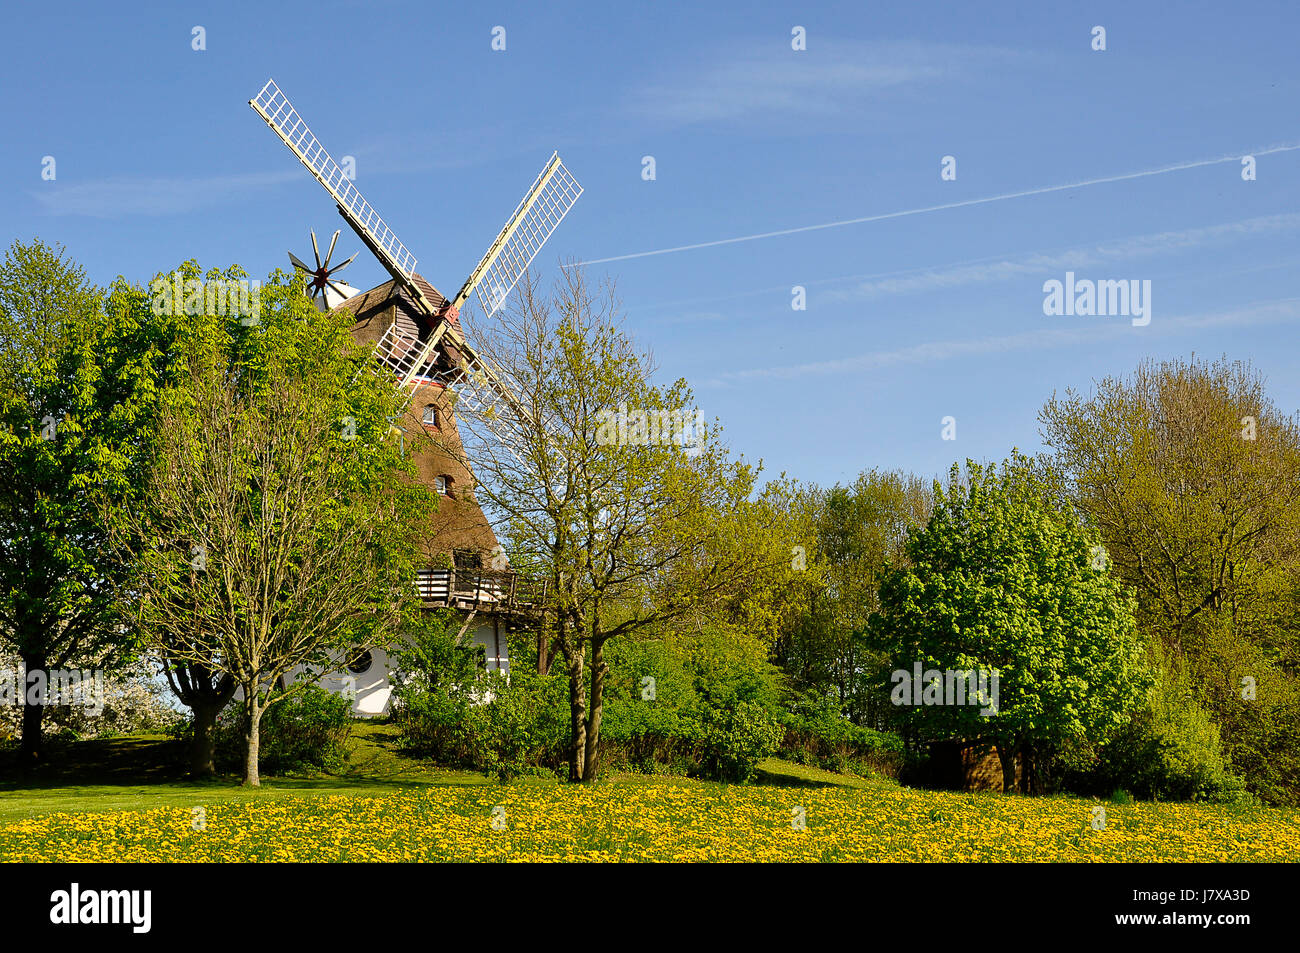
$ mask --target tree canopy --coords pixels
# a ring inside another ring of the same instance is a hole
[[[18,654],[35,689],[49,668],[83,665],[112,666],[132,653],[133,644],[119,614],[134,556],[111,541],[131,502],[138,501],[153,442],[156,394],[167,385],[169,366],[165,343],[173,329],[143,322],[139,310],[128,306],[134,292],[120,280],[108,294],[92,285],[62,249],[36,241],[11,245],[0,268],[0,634]],[[40,752],[44,706],[38,692],[24,696],[23,751],[32,758]]]
[[[910,565],[888,574],[880,590],[881,611],[871,620],[874,639],[892,671],[923,671],[997,673],[996,699],[910,698],[898,710],[899,721],[926,738],[986,742],[998,748],[1007,790],[1013,787],[1017,756],[1022,760],[1022,787],[1032,788],[1035,763],[1069,742],[1102,742],[1126,722],[1128,713],[1137,703],[1145,677],[1130,604],[1118,581],[1097,565],[1095,541],[1071,508],[1054,505],[1024,456],[1014,455],[999,468],[968,461],[964,476],[954,465],[947,487],[936,485],[934,509],[925,527],[912,532],[904,548]]]
[[[260,309],[253,320],[235,315],[195,315],[177,349],[188,371],[187,384],[170,392],[162,403],[155,457],[131,528],[142,553],[136,576],[136,623],[162,650],[171,666],[224,676],[242,691],[247,731],[246,783],[257,785],[258,725],[278,682],[298,666],[331,663],[330,653],[360,643],[383,641],[414,594],[416,543],[434,506],[431,493],[413,479],[409,441],[396,438],[405,398],[376,366],[372,351],[352,341],[348,314],[321,314],[303,294],[299,283],[277,272],[260,290]]]

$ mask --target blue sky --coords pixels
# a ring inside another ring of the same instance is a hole
[[[1300,61],[1293,49],[1300,16],[1293,4],[1126,3],[860,4],[463,4],[318,2],[295,4],[39,4],[10,13],[0,74],[4,237],[62,242],[100,284],[120,274],[141,282],[191,256],[207,267],[238,262],[256,277],[310,252],[309,227],[325,238],[343,224],[328,197],[246,104],[273,76],[334,156],[355,155],[358,187],[419,259],[418,270],[447,294],[457,288],[553,149],[587,190],[537,262],[553,273],[560,259],[598,260],[591,272],[616,277],[633,334],[654,353],[664,378],[687,377],[706,416],[720,418],[734,449],[778,472],[831,485],[872,466],[936,475],[960,457],[995,458],[1039,447],[1036,413],[1050,393],[1134,368],[1143,357],[1218,356],[1254,360],[1284,412],[1300,408],[1300,290],[1295,279],[1300,236]],[[1124,316],[1044,316],[1044,281],[1082,278],[1151,281],[1151,323],[1138,328]],[[361,288],[387,278],[364,252],[343,276]],[[1256,180],[1243,181],[1240,158],[1256,154]],[[942,156],[956,157],[956,180],[940,179]],[[793,26],[806,28],[807,50],[791,50]],[[777,235],[771,233],[863,218],[876,220]],[[491,30],[506,27],[506,50],[491,50]],[[205,27],[206,51],[191,49],[192,27]],[[43,156],[56,158],[56,180],[41,179]],[[806,288],[806,310],[791,309],[793,286]],[[1095,25],[1106,27],[1106,51],[1091,49]],[[956,417],[956,441],[940,437],[946,415]],[[654,156],[656,179],[642,179],[643,156]],[[345,229],[342,257],[362,249]]]

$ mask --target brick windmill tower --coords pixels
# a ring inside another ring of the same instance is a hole
[[[439,510],[424,549],[429,563],[415,581],[427,608],[451,607],[464,613],[462,636],[482,645],[488,668],[509,670],[504,624],[514,614],[527,612],[545,598],[525,580],[512,574],[494,533],[473,495],[474,477],[464,463],[454,407],[467,406],[486,422],[514,416],[520,406],[510,387],[467,341],[459,320],[460,309],[474,293],[485,316],[491,318],[583,191],[554,153],[454,298],[447,298],[415,270],[416,260],[344,174],[272,79],[249,104],[335,200],[339,213],[391,276],[391,280],[360,294],[330,278],[353,258],[332,269],[328,265],[338,232],[322,265],[317,248],[315,270],[290,255],[295,266],[312,278],[312,292],[319,308],[350,312],[356,340],[371,343],[406,400],[402,431],[422,430],[432,438],[431,447],[414,457],[419,478],[439,496]],[[389,659],[379,648],[364,648],[321,679],[327,687],[353,694],[356,714],[373,715],[386,712],[391,688]],[[493,431],[508,449],[509,436],[503,427]]]

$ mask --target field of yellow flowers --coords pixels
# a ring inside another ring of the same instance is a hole
[[[882,784],[860,789],[721,785],[702,782],[617,778],[584,788],[524,781],[501,787],[435,788],[376,797],[326,795],[133,812],[57,814],[0,827],[0,858],[7,861],[146,862],[205,861],[984,861],[1300,861],[1300,810],[1139,803],[1102,805],[1071,798],[1029,798],[919,791]]]

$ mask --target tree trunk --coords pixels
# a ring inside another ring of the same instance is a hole
[[[247,717],[246,742],[246,759],[243,785],[248,786],[260,786],[259,765],[259,735],[262,710],[257,701],[256,686],[245,686],[245,709]]]
[[[583,681],[583,654],[580,648],[566,653],[571,701],[571,744],[569,782],[577,782],[582,780],[585,766],[586,737],[585,704],[584,700],[585,688]]]
[[[194,733],[191,744],[191,774],[196,777],[209,777],[215,774],[214,754],[215,738],[212,732],[216,719],[224,704],[197,704],[193,706],[194,714]]]
[[[548,674],[551,661],[550,646],[550,639],[547,632],[544,613],[542,619],[538,624],[537,641],[537,674],[543,676]]]
[[[48,690],[48,672],[44,655],[22,656],[25,675],[23,685],[23,702],[21,748],[21,757],[24,763],[35,763],[40,759],[43,746],[43,719],[45,711],[46,694]],[[34,693],[29,697],[32,676],[39,672],[46,688],[44,692]],[[30,703],[34,697],[36,704]]]
[[[1034,764],[1031,746],[1027,745],[1022,748],[1021,757],[1021,770],[1020,793],[1024,795],[1034,794]]]
[[[997,743],[996,747],[1003,772],[1003,785],[1002,790],[1004,794],[1014,793],[1016,789],[1016,749],[1012,746]]]
[[[582,773],[582,781],[588,784],[596,779],[599,768],[599,740],[603,703],[603,691],[605,680],[609,670],[603,658],[603,641],[593,641],[591,663],[591,689],[589,701],[589,712],[585,734],[584,769]]]

